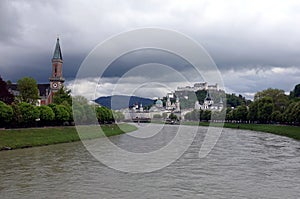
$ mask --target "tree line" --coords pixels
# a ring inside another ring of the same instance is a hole
[[[89,104],[87,99],[81,96],[71,97],[71,91],[64,88],[59,89],[54,95],[52,104],[46,105],[36,106],[37,101],[39,98],[39,93],[36,81],[33,78],[25,77],[19,80],[17,84],[18,86],[19,95],[15,96],[8,90],[7,82],[5,82],[0,76],[0,127],[11,128],[23,127],[46,126],[73,125],[74,121],[79,124],[111,123],[122,120],[124,119],[124,115],[119,112],[113,111],[107,108]],[[71,108],[73,103],[73,109]]]
[[[229,122],[240,122],[263,123],[278,123],[296,125],[300,125],[300,84],[297,84],[291,93],[287,96],[283,90],[270,88],[256,93],[253,101],[247,100],[240,95],[238,96],[226,94],[227,100],[227,108],[220,112],[212,112],[209,110],[195,110],[186,114],[185,119],[189,120],[206,121],[210,120],[212,114],[214,119],[224,119]]]

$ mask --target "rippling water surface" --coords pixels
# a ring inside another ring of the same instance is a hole
[[[124,173],[107,167],[94,159],[80,142],[17,150],[0,152],[0,198],[300,198],[300,142],[287,138],[265,133],[228,129],[224,129],[222,135],[214,148],[208,156],[202,159],[198,157],[199,150],[207,129],[206,127],[200,127],[195,140],[182,157],[167,167],[150,173],[140,174]],[[127,135],[116,136],[110,139],[116,144],[133,152],[142,151],[148,151],[166,144],[174,137],[173,126],[168,126],[163,128],[160,134],[151,138],[145,138],[140,142]]]

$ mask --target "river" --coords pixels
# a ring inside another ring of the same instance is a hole
[[[207,127],[200,127],[193,143],[181,157],[165,168],[147,173],[128,173],[112,169],[99,162],[89,153],[81,142],[70,143],[0,152],[0,198],[126,198],[261,198],[300,198],[300,142],[292,139],[265,133],[241,130],[224,129],[217,143],[209,155],[204,158],[199,158],[199,149],[204,138]],[[173,138],[171,133],[164,133],[175,127],[167,126],[162,129],[158,138],[144,138],[141,145],[137,145],[129,135],[114,136],[110,138],[112,142],[134,152],[140,150],[147,150],[167,143]],[[110,151],[103,151],[104,154]]]

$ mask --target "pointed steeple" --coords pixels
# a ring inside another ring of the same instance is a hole
[[[62,55],[62,54],[59,42],[59,37],[57,37],[57,40],[54,53],[53,58],[54,59],[58,59],[63,60]]]
[[[208,90],[206,96],[205,100],[210,101],[211,99],[211,97],[209,92]]]

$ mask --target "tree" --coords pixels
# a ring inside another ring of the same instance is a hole
[[[178,120],[177,115],[176,115],[173,113],[172,112],[169,116],[169,119],[174,120]]]
[[[68,109],[68,108],[63,105],[49,104],[51,105],[48,105],[53,111],[55,115],[55,119],[56,123],[60,125],[67,121],[69,121],[70,117],[70,115]]]
[[[38,89],[36,80],[32,78],[28,77],[25,77],[17,81],[18,86],[18,90],[20,93],[20,95],[18,96],[21,102],[25,102],[33,105],[36,104],[37,101],[39,97],[39,91]]]
[[[119,122],[125,119],[125,118],[124,114],[118,111],[112,111],[113,115],[115,121]]]
[[[55,119],[55,115],[52,109],[48,106],[43,105],[39,107],[38,108],[40,112],[40,119],[43,124],[46,124]]]
[[[258,101],[256,101],[254,102],[249,105],[248,118],[249,120],[253,122],[253,121],[257,121],[258,119]]]
[[[7,83],[4,81],[3,80],[0,75],[0,101],[2,101],[7,104],[11,104],[14,100],[14,98],[13,94],[11,94],[8,90]]]
[[[234,110],[234,116],[236,120],[246,121],[247,119],[248,114],[248,110],[246,106],[245,105],[241,105],[239,106],[235,109]]]
[[[4,102],[0,101],[0,127],[2,127],[7,126],[12,119],[13,115],[13,110],[11,106],[5,104]]]
[[[234,110],[235,109],[227,108],[226,111],[226,120],[234,120],[234,112],[233,114]]]
[[[300,101],[296,102],[294,102],[289,105],[285,111],[283,115],[283,120],[287,122],[292,123],[292,124],[297,123],[299,124],[300,122]]]
[[[162,113],[162,118],[165,119],[167,118],[168,114],[166,113]]]
[[[88,100],[82,96],[76,96],[72,98],[73,108],[75,122],[79,124],[93,124],[97,122],[96,118],[95,107],[96,106],[88,104]]]
[[[198,121],[202,118],[201,116],[203,115],[203,111],[201,110],[193,110],[193,111],[186,113],[184,117],[186,120]]]
[[[199,102],[199,103],[203,104],[204,101],[207,95],[207,91],[205,90],[199,90],[194,93],[196,93],[197,99]]]
[[[290,92],[290,96],[292,99],[295,98],[300,98],[300,84],[297,84],[293,90],[293,91]]]
[[[39,116],[39,111],[37,107],[31,104],[25,102],[21,102],[15,106],[14,115],[14,116],[17,120],[18,123],[22,126],[28,127],[34,125],[37,118],[38,120]]]
[[[263,98],[267,97],[271,98],[274,104],[274,110],[277,110],[282,112],[287,106],[288,104],[288,96],[286,95],[285,94],[284,90],[276,89],[269,88],[269,89],[264,90],[260,92],[257,92],[254,97],[254,101],[256,101]]]
[[[101,124],[106,123],[113,122],[113,118],[112,111],[109,109],[103,106],[99,107],[96,107],[96,115],[99,123],[103,123]]]
[[[270,115],[272,116],[270,116],[272,121],[275,122],[282,122],[283,118],[283,114],[279,111],[275,111]]]
[[[67,90],[67,89],[63,87],[58,90],[58,91],[54,93],[53,99],[53,103],[58,104],[62,104],[65,100],[71,107],[72,105],[72,103],[71,90]]]
[[[233,93],[231,94],[226,94],[226,99],[228,108],[229,107],[236,107],[241,105],[245,105],[249,104],[249,101],[245,99],[246,98],[241,95],[237,96]]]
[[[203,117],[202,115],[201,120],[208,121],[211,119],[211,111],[209,110],[205,110],[203,113]]]
[[[213,120],[217,120],[221,121],[225,120],[226,116],[226,109],[222,109],[221,111],[213,111],[211,115],[211,119]]]
[[[258,109],[257,116],[259,121],[265,123],[270,121],[271,119],[271,115],[273,111],[274,107],[274,105],[272,99],[273,98],[267,97],[263,97],[258,100]]]
[[[69,116],[69,121],[73,121],[73,115],[72,106],[66,101],[64,101],[60,104],[58,105],[63,105],[68,112]]]

